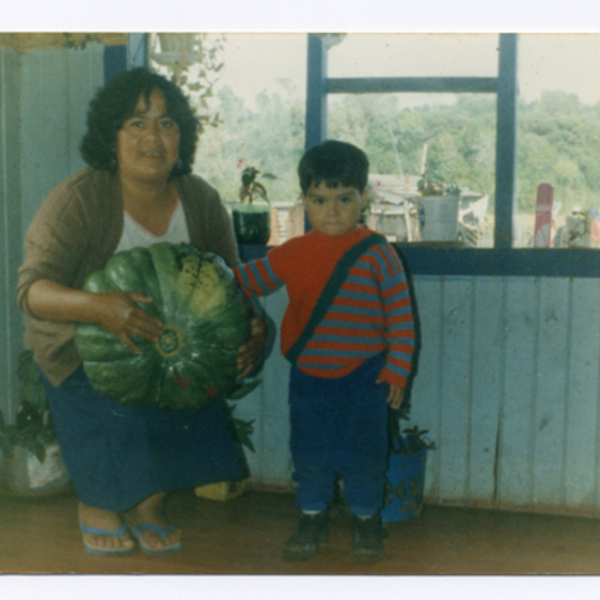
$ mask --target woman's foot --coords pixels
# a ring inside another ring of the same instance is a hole
[[[167,494],[159,491],[125,513],[126,522],[132,527],[137,528],[137,535],[144,539],[139,541],[142,549],[148,553],[159,553],[179,550],[181,541],[181,529],[172,526],[166,517],[165,502]]]
[[[116,533],[123,527],[123,522],[118,513],[85,505],[80,502],[78,512],[85,547],[89,552],[99,554],[125,554],[134,549],[135,543],[128,531],[123,531],[119,534]],[[89,533],[85,531],[89,528],[102,531],[104,533]],[[108,532],[115,532],[114,536]]]

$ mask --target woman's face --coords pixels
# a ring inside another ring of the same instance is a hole
[[[158,90],[153,90],[147,102],[143,95],[139,99],[132,116],[125,121],[117,134],[117,145],[116,149],[119,175],[127,179],[151,182],[161,182],[166,181],[179,157],[179,143],[180,137],[178,123],[166,114],[167,109],[163,94]]]

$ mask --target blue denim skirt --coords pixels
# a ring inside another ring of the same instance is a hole
[[[79,499],[84,504],[98,508],[119,512],[126,511],[154,493],[192,487],[216,481],[240,479],[243,474],[239,450],[234,444],[223,406],[218,400],[201,410],[189,413],[179,413],[157,409],[135,408],[123,405],[113,399],[94,390],[81,366],[57,388],[44,377],[44,383],[62,454]]]

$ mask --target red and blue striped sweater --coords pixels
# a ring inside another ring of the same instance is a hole
[[[380,375],[382,380],[404,387],[410,370],[414,348],[414,325],[410,299],[405,274],[395,251],[383,238],[363,252],[350,269],[331,305],[296,361],[296,367],[315,377],[334,378],[346,375],[367,359],[382,352],[386,352],[386,363]],[[339,261],[349,249],[374,232],[362,226],[341,237],[331,237],[314,230],[270,250],[266,257],[233,268],[246,296],[267,294],[285,285],[290,300],[281,325],[281,352],[286,355],[305,328],[321,294]]]

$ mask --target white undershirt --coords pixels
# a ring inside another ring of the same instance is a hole
[[[146,229],[136,221],[124,210],[124,226],[122,236],[118,246],[116,252],[127,250],[137,247],[146,247],[159,242],[168,242],[175,243],[184,242],[189,243],[190,239],[184,212],[180,201],[178,200],[177,205],[172,215],[168,230],[163,236],[156,236]]]

